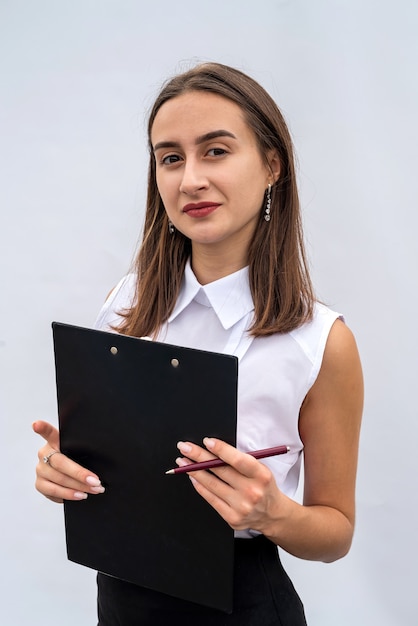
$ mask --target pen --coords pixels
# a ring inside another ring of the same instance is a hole
[[[227,465],[227,463],[221,459],[217,458],[206,461],[194,463],[168,470],[165,474],[180,474],[195,471],[220,467]],[[283,445],[273,447],[255,451],[248,452],[246,453],[257,459],[260,459],[278,455],[285,454],[290,450],[289,446]]]

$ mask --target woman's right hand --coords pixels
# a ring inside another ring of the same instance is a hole
[[[103,493],[104,489],[98,476],[94,473],[76,463],[60,452],[59,443],[59,431],[52,425],[43,421],[36,421],[32,425],[34,432],[42,436],[46,442],[44,446],[39,449],[38,456],[39,460],[36,469],[36,489],[42,494],[54,502],[61,503],[65,500],[82,500],[87,498],[89,494],[93,495]]]

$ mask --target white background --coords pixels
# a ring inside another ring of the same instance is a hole
[[[418,625],[416,593],[417,473],[416,439],[417,311],[417,94],[418,9],[415,0],[236,0],[135,2],[126,0],[0,0],[0,253],[1,257],[0,358],[1,463],[2,477],[0,623],[9,625],[42,626],[49,624],[88,626],[95,624],[95,573],[66,561],[62,508],[42,498],[33,488],[36,453],[41,442],[31,431],[31,421],[42,418],[57,422],[50,323],[52,319],[90,326],[106,295],[130,264],[142,223],[145,188],[145,116],[163,80],[199,60],[215,60],[241,68],[261,82],[281,106],[293,134],[299,161],[299,177],[310,261],[319,296],[332,307],[344,313],[357,338],[364,366],[366,398],[359,464],[357,529],[350,556],[334,564],[307,563],[284,555],[288,569],[304,601],[310,626],[347,626],[351,625],[408,626]]]

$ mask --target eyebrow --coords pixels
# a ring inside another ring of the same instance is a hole
[[[195,143],[197,146],[208,141],[221,137],[228,137],[236,139],[235,135],[229,131],[221,129],[219,129],[204,134],[196,138]],[[178,142],[170,141],[161,141],[156,144],[153,148],[154,152],[162,148],[179,148],[180,144]]]

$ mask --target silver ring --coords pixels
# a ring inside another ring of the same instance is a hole
[[[47,455],[43,457],[43,462],[46,464],[50,464],[50,459],[54,454],[59,453],[59,450],[53,450],[52,452]]]

